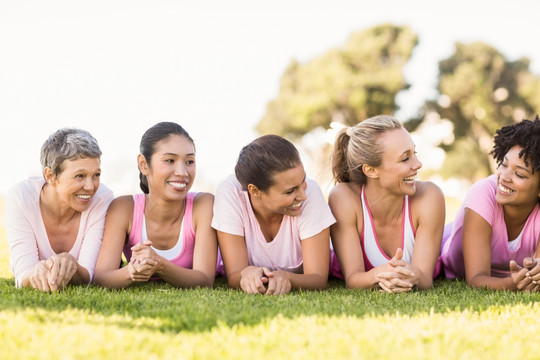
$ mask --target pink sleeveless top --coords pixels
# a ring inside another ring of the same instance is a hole
[[[191,192],[186,195],[186,206],[182,222],[182,227],[180,233],[183,237],[178,239],[183,244],[180,253],[174,258],[169,261],[183,268],[192,269],[193,265],[193,259],[195,240],[195,231],[193,227],[192,213],[193,209],[193,200],[197,193]],[[124,246],[123,252],[128,262],[132,256],[131,247],[144,241],[143,236],[144,213],[145,205],[145,194],[137,194],[133,196],[134,200],[133,221],[132,227],[128,241]]]

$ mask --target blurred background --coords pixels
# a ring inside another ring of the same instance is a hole
[[[332,187],[329,153],[337,130],[377,114],[395,114],[413,134],[419,157],[424,164],[420,178],[436,182],[446,194],[450,221],[471,182],[491,174],[495,167],[488,155],[496,128],[540,113],[540,49],[537,45],[539,2],[534,0],[418,1],[381,0],[374,2],[339,0],[327,1],[311,0],[259,2],[243,0],[182,2],[178,1],[0,1],[0,151],[2,158],[0,182],[0,226],[3,222],[3,196],[13,184],[31,175],[40,175],[39,150],[44,140],[58,128],[67,126],[87,129],[97,138],[102,150],[102,181],[118,195],[139,192],[136,160],[140,138],[147,128],[160,121],[175,121],[184,126],[196,142],[198,169],[194,190],[213,192],[219,182],[232,172],[239,150],[259,134],[274,133],[287,137],[300,148],[308,176],[317,180],[326,194]]]

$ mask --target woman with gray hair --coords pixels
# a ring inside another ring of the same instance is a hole
[[[64,128],[55,132],[46,140],[41,149],[42,177],[31,177],[17,184],[9,191],[6,201],[6,223],[7,235],[10,251],[10,265],[17,287],[30,287],[46,292],[59,290],[68,284],[88,284],[92,279],[96,261],[102,241],[107,209],[113,198],[112,192],[104,186],[100,186],[100,161],[101,151],[95,138],[87,131],[78,129]]]

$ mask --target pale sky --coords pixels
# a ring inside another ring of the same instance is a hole
[[[210,191],[233,170],[239,150],[257,135],[253,129],[264,113],[267,102],[277,95],[280,77],[292,58],[305,62],[331,48],[344,45],[350,33],[386,22],[410,26],[419,36],[420,41],[406,70],[407,80],[413,87],[398,97],[402,110],[396,114],[402,121],[413,115],[425,99],[434,96],[438,62],[452,53],[454,42],[484,41],[498,49],[511,61],[526,56],[530,58],[532,71],[540,75],[540,49],[537,45],[539,2],[534,0],[397,1],[304,1],[282,0],[266,2],[232,0],[187,2],[177,1],[15,1],[0,0],[0,151],[3,156],[0,184],[0,194],[4,194],[11,185],[31,175],[40,175],[39,150],[44,140],[58,128],[68,126],[86,129],[96,137],[102,149],[102,181],[120,195],[139,191],[136,159],[140,138],[147,128],[160,121],[175,121],[184,126],[196,142],[198,169],[194,190]]]

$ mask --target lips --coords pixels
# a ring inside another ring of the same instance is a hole
[[[509,195],[515,192],[516,191],[506,186],[501,183],[498,184],[498,189],[501,193]]]
[[[416,178],[417,180],[417,175],[412,175],[410,176],[409,176],[403,179],[406,183],[411,183],[415,182]]]
[[[89,200],[92,196],[88,194],[76,194],[75,196],[80,199],[85,200]]]
[[[167,183],[175,189],[179,190],[183,190],[186,189],[187,185],[187,183],[183,182],[175,182],[171,181]]]
[[[289,209],[296,210],[300,208],[302,206],[303,202],[298,202],[300,203],[289,205],[291,206],[288,206]]]

